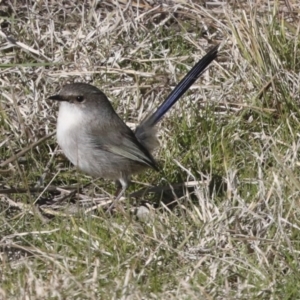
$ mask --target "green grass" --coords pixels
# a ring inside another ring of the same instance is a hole
[[[199,6],[197,1],[187,3],[177,2],[151,10],[144,7],[123,6],[122,2],[64,6],[59,2],[24,6],[16,2],[5,18],[10,22],[11,36],[31,48],[40,51],[40,56],[21,46],[6,48],[0,58],[1,79],[0,110],[0,190],[15,188],[26,190],[18,193],[0,192],[0,223],[1,299],[107,299],[300,299],[299,273],[300,229],[299,112],[299,48],[298,17],[282,3],[267,1],[251,6],[242,0],[235,6]],[[160,145],[155,154],[159,161],[160,173],[149,170],[135,177],[123,203],[125,209],[109,216],[101,208],[88,212],[88,208],[114,194],[114,182],[93,179],[75,170],[57,148],[55,137],[32,147],[34,143],[56,130],[57,106],[45,99],[57,92],[63,84],[78,80],[96,85],[108,95],[118,113],[133,127],[162,102],[171,90],[209,48],[218,43],[223,44],[218,58],[160,124],[158,133]],[[30,192],[42,175],[44,179],[43,187],[49,185],[66,190]],[[61,201],[68,187],[75,187],[80,193]],[[129,197],[130,193],[150,187],[149,191],[137,197]],[[139,217],[141,202],[149,208],[145,218]],[[5,164],[13,155],[26,148],[27,152]],[[300,10],[295,1],[290,1],[293,10]],[[190,186],[183,190],[181,184]]]

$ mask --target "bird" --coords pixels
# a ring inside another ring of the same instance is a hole
[[[158,143],[156,135],[156,126],[170,109],[200,76],[213,61],[217,58],[219,45],[210,50],[187,74],[172,91],[159,107],[139,124],[134,131],[127,126],[115,111],[111,103],[103,92],[93,85],[78,82],[64,85],[58,94],[49,97],[48,99],[60,102],[57,123],[57,141],[65,155],[79,170],[93,177],[115,180],[117,188],[114,201],[115,204],[124,194],[130,183],[131,176],[142,171],[148,167],[158,171],[158,165],[152,154]]]

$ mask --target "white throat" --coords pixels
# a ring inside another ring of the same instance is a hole
[[[58,135],[63,134],[68,134],[68,131],[77,130],[75,129],[79,127],[82,122],[84,118],[84,114],[83,110],[78,107],[74,104],[69,103],[65,102],[60,103],[60,104],[57,123],[57,133]]]

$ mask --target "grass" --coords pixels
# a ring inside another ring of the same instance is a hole
[[[196,1],[176,1],[163,5],[121,1],[87,2],[81,6],[65,1],[33,3],[9,2],[4,11],[2,31],[20,43],[12,44],[1,35],[2,49],[0,56],[1,83],[0,106],[0,246],[1,276],[0,299],[162,299],[299,299],[299,293],[299,213],[299,146],[299,56],[298,4],[294,1],[240,1],[234,4],[200,4]],[[94,180],[74,169],[57,147],[55,137],[43,138],[54,132],[56,127],[57,106],[45,99],[57,92],[63,84],[76,80],[90,83],[99,87],[108,95],[117,111],[130,126],[134,127],[165,98],[176,84],[210,47],[218,43],[223,43],[219,57],[161,123],[158,131],[160,146],[155,155],[159,160],[160,172],[148,171],[135,177],[127,195],[136,195],[124,200],[124,211],[108,216],[101,208],[89,211],[90,207],[114,193],[113,182]],[[64,200],[59,200],[69,193],[70,186],[80,192]],[[22,150],[21,156],[13,157]],[[50,190],[43,191],[50,184]]]

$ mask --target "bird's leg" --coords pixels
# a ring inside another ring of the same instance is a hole
[[[122,193],[123,187],[119,180],[117,180],[115,181],[116,191],[114,195],[116,200],[117,197],[118,198],[121,193]]]
[[[124,179],[122,178],[118,180],[116,180],[116,188],[117,188],[115,193],[115,197],[111,204],[107,210],[109,212],[115,207],[118,202],[125,193],[127,188],[128,188],[130,181],[128,179]]]

